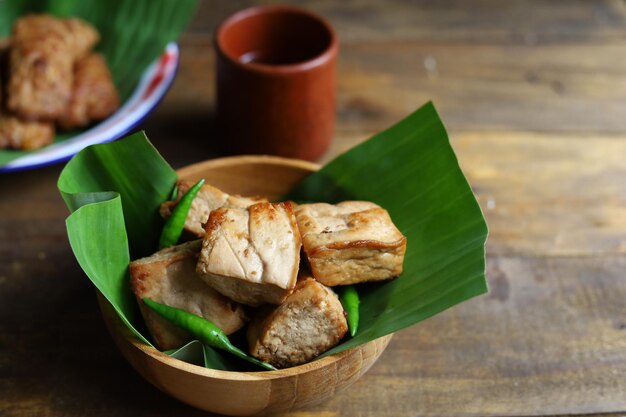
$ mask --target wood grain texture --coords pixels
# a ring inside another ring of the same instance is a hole
[[[514,1],[501,4],[491,1],[473,1],[470,8],[457,1],[429,2],[379,2],[368,0],[348,2],[313,1],[300,4],[327,17],[336,26],[340,40],[340,54],[338,74],[338,129],[377,131],[395,122],[429,100],[433,100],[451,129],[481,129],[583,132],[621,132],[626,130],[626,83],[623,75],[626,71],[626,7],[623,1]],[[251,3],[245,2],[215,4],[204,2],[185,39],[182,57],[194,62],[183,67],[201,67],[205,70],[179,77],[178,82],[188,82],[194,87],[178,89],[181,94],[191,94],[201,102],[182,97],[177,107],[181,109],[201,103],[205,114],[211,111],[214,81],[213,75],[212,29],[233,11]]]
[[[451,130],[502,130],[585,133],[590,132],[620,133],[626,129],[626,79],[626,41],[600,44],[486,45],[409,42],[389,42],[342,44],[338,68],[338,138],[345,132],[378,131],[404,117],[429,100],[433,101]],[[181,54],[182,66],[176,85],[165,101],[186,117],[205,117],[205,122],[212,123],[206,116],[213,113],[214,79],[211,69],[214,65],[210,36],[183,45]],[[211,145],[211,134],[207,131],[205,138]]]
[[[486,131],[451,133],[451,141],[463,169],[478,198],[490,228],[487,249],[491,255],[560,256],[581,256],[613,254],[626,254],[626,136],[615,136],[531,133],[527,132]],[[368,134],[345,134],[342,141],[336,141],[329,154],[344,152],[367,138]]]
[[[379,360],[362,379],[327,403],[283,415],[291,417],[375,416],[626,415],[626,322],[625,284],[626,256],[626,174],[626,4],[623,0],[505,1],[395,1],[353,0],[341,2],[317,0],[298,3],[327,16],[337,28],[341,39],[337,138],[322,163],[398,120],[432,98],[451,133],[452,144],[486,214],[491,233],[487,246],[490,293],[397,334]],[[0,415],[10,417],[87,415],[97,417],[134,416],[208,415],[173,400],[144,381],[121,357],[104,327],[90,286],[70,252],[63,221],[68,214],[54,186],[61,167],[55,166],[0,177]],[[218,155],[221,141],[213,120],[213,54],[209,40],[217,22],[250,1],[205,1],[181,44],[181,67],[171,92],[142,126],[168,161],[176,168]]]
[[[281,3],[297,5],[310,9],[331,19],[344,43],[363,42],[420,40],[471,43],[524,43],[600,41],[623,39],[623,26],[626,10],[623,0],[601,0],[592,2],[583,0],[562,0],[558,2],[543,0],[496,2],[492,0],[473,0],[470,7],[456,0],[418,1],[406,0],[382,2],[374,0],[354,0],[348,1],[312,0],[304,2],[297,0],[282,0]],[[272,0],[252,2],[248,0],[236,0],[226,2],[202,1],[196,16],[183,39],[212,33],[221,20],[238,10],[254,4],[274,4]]]

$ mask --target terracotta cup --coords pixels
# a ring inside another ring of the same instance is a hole
[[[338,43],[334,30],[326,20],[308,11],[288,6],[262,6],[243,10],[226,19],[218,29],[215,40],[217,55],[217,117],[226,150],[237,153],[270,154],[316,161],[328,148],[333,137],[335,114],[335,71]]]

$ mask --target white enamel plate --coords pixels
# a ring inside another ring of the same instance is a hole
[[[177,71],[179,59],[179,50],[176,43],[169,43],[165,49],[164,53],[146,69],[133,93],[119,109],[110,117],[75,136],[62,142],[56,143],[13,160],[0,168],[0,172],[9,172],[35,168],[49,165],[67,160],[85,147],[94,144],[109,142],[118,139],[139,125],[159,103],[173,82]]]

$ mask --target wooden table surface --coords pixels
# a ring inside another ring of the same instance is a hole
[[[450,130],[453,146],[485,212],[491,232],[488,244],[489,293],[398,333],[378,363],[354,387],[322,405],[288,414],[299,417],[500,415],[517,416],[589,414],[626,415],[626,3],[622,1],[397,1],[355,0],[340,2],[316,0],[304,4],[332,20],[341,38],[338,78],[338,122],[336,140],[322,163],[395,122],[429,100],[433,100]],[[64,219],[68,213],[54,186],[62,165],[0,176],[0,416],[141,416],[204,415],[161,394],[136,374],[117,352],[102,323],[92,287],[73,258],[65,233]],[[181,66],[176,82],[163,103],[142,126],[167,160],[177,167],[216,155],[217,138],[214,127],[214,57],[210,37],[218,21],[250,2],[205,1],[181,42]]]

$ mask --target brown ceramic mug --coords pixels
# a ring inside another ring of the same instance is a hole
[[[231,16],[219,26],[215,39],[217,55],[217,118],[227,150],[240,153],[270,154],[315,161],[327,150],[333,137],[335,114],[335,71],[338,43],[334,30],[326,20],[308,11],[288,6],[261,6],[243,10]]]

